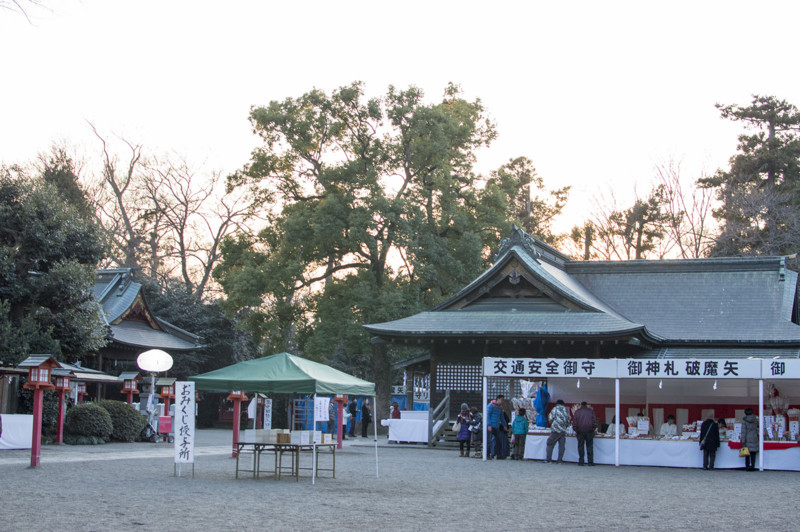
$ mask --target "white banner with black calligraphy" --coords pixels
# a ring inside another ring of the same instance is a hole
[[[796,359],[764,359],[760,361],[762,365],[762,378],[767,380],[774,379],[800,379],[800,360]]]
[[[569,377],[574,378],[639,378],[722,379],[759,379],[762,374],[762,361],[764,365],[764,378],[769,378],[768,374],[778,379],[777,373],[782,371],[786,374],[800,376],[800,366],[788,365],[799,361],[776,361],[780,364],[767,364],[776,360],[743,359],[739,358],[721,359],[594,359],[579,358],[567,359],[497,358],[485,357],[484,362],[484,377],[516,377],[529,379]],[[767,367],[774,373],[767,373]],[[788,375],[781,378],[794,378]]]
[[[630,359],[618,361],[618,378],[654,378],[663,379],[667,378],[690,379],[757,379],[761,377],[761,361],[752,359],[729,358],[731,359]]]
[[[268,398],[264,398],[263,429],[271,429],[272,415],[272,399]]]
[[[330,398],[326,397],[314,397],[314,422],[328,422],[329,418],[329,412]]]
[[[174,459],[175,463],[194,463],[195,421],[195,382],[179,381],[175,383],[174,443]]]
[[[593,378],[615,378],[617,373],[617,360],[605,359],[587,359],[583,358],[567,359],[544,359],[512,358],[484,358],[484,375],[492,377],[524,377],[528,379],[564,377]]]

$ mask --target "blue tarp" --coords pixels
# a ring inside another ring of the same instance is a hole
[[[545,385],[543,385],[538,391],[534,400],[533,405],[537,412],[536,423],[536,427],[547,427],[547,423],[546,408],[549,403],[550,395]]]

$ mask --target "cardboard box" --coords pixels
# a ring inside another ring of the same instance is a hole
[[[281,433],[277,433],[276,436],[276,442],[280,444],[287,444],[292,443],[291,438],[291,434]]]
[[[324,444],[328,444],[335,443],[334,435],[326,433],[322,433],[322,443]]]

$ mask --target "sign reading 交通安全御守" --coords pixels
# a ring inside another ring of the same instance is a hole
[[[540,378],[557,377],[600,378],[615,378],[617,373],[617,360],[607,359],[539,359],[517,358],[484,358],[484,376]]]
[[[484,376],[497,377],[552,378],[562,377],[593,378],[636,378],[727,379],[731,378],[752,379],[764,378],[771,377],[766,368],[783,367],[786,373],[798,375],[798,371],[790,371],[788,366],[778,366],[767,364],[776,360],[743,359],[739,358],[723,359],[588,359],[584,358],[566,359],[496,358],[486,357],[484,361]],[[793,364],[799,360],[786,360]]]
[[[195,419],[195,383],[187,381],[175,382],[175,398],[174,431],[174,463],[194,463]]]

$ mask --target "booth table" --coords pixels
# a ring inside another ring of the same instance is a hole
[[[411,419],[387,419],[381,420],[381,425],[389,427],[388,441],[407,442],[428,443],[428,430],[427,411],[425,420]]]
[[[275,479],[279,480],[284,473],[288,471],[289,475],[294,477],[298,482],[300,470],[311,470],[315,468],[317,479],[320,471],[330,471],[335,479],[335,453],[336,443],[322,444],[300,444],[265,442],[252,442],[238,441],[237,446],[236,469],[236,478],[240,477],[238,472],[248,472],[253,474],[253,478],[258,478],[262,472],[267,473],[274,473]],[[261,470],[261,456],[265,453],[272,453],[274,457],[274,466],[272,470]],[[308,467],[301,467],[300,462],[302,454],[315,454],[316,463]],[[330,468],[319,468],[319,458],[322,453],[331,455],[332,463]],[[244,469],[244,462],[241,455],[252,455],[252,469]],[[291,460],[289,466],[284,466],[282,462],[285,454],[288,454]],[[316,447],[316,453],[312,452]]]
[[[702,468],[702,452],[697,441],[689,440],[661,440],[637,438],[620,438],[619,465],[660,466]],[[792,444],[783,448],[770,449],[768,445],[764,452],[764,470],[783,470],[800,471],[800,446]],[[744,458],[740,458],[738,448],[735,443],[722,442],[716,454],[715,469],[735,469],[744,467]],[[596,437],[594,439],[594,463],[615,465],[615,438]],[[548,434],[529,434],[526,440],[524,458],[542,460],[546,459],[546,443]],[[564,461],[571,462],[578,462],[577,439],[573,436],[566,437]],[[558,446],[556,445],[553,452],[553,459],[557,458]]]

